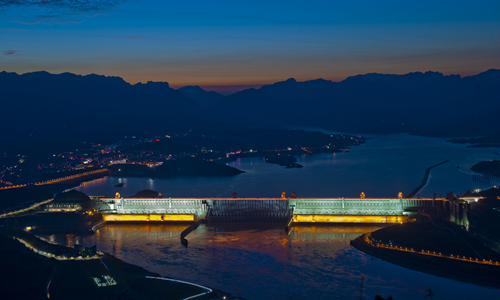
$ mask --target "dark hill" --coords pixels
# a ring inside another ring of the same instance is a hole
[[[2,150],[24,150],[28,147],[36,147],[48,140],[52,141],[47,148],[57,148],[61,140],[69,149],[80,148],[76,146],[83,141],[102,138],[117,137],[123,138],[124,135],[157,134],[164,134],[176,129],[216,127],[217,122],[207,122],[208,115],[196,102],[173,89],[165,82],[151,82],[132,85],[117,77],[109,77],[92,74],[84,76],[66,73],[56,75],[45,72],[37,72],[20,75],[14,73],[0,72],[0,89],[2,108],[0,112],[0,129],[3,133],[0,137],[0,143],[4,146]]]
[[[90,201],[90,198],[85,194],[79,191],[75,190],[69,190],[71,191],[60,193],[58,193],[54,198],[53,203],[81,203],[85,202]]]
[[[205,108],[208,107],[222,99],[224,97],[223,95],[213,91],[204,91],[201,87],[197,86],[186,86],[181,88],[177,89],[180,93],[187,97],[196,101],[200,106]]]

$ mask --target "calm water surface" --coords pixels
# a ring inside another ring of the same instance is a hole
[[[500,148],[467,148],[463,145],[449,143],[442,139],[412,136],[404,134],[374,135],[363,145],[351,148],[350,153],[322,154],[299,157],[299,163],[305,167],[288,169],[275,164],[265,163],[262,158],[249,158],[241,159],[228,164],[246,172],[237,176],[212,178],[204,177],[182,177],[170,179],[131,178],[109,177],[82,184],[77,189],[89,195],[113,196],[118,191],[124,196],[130,196],[143,189],[151,189],[162,192],[165,197],[230,197],[234,191],[241,197],[279,197],[283,191],[290,195],[293,191],[300,197],[358,197],[363,190],[367,197],[397,197],[399,191],[406,195],[415,189],[422,181],[426,168],[448,160],[449,162],[433,169],[428,184],[418,193],[423,197],[432,197],[433,194],[444,195],[450,191],[458,193],[477,188],[485,189],[490,186],[500,184],[500,181],[492,180],[490,185],[471,181],[473,173],[470,169],[475,163],[500,157],[492,152],[500,151]],[[121,182],[125,183],[121,189],[114,186]]]
[[[69,236],[51,236],[53,240],[70,244],[97,245],[100,250],[113,253],[119,258],[165,276],[187,280],[225,290],[251,300],[274,299],[359,299],[360,279],[364,276],[364,299],[373,299],[377,293],[385,297],[391,295],[396,299],[424,299],[426,289],[431,288],[437,299],[477,299],[478,295],[483,299],[500,299],[500,290],[487,288],[433,276],[403,268],[371,257],[351,247],[348,242],[363,233],[376,230],[380,227],[297,227],[288,236],[282,228],[234,228],[201,226],[188,236],[189,248],[184,248],[179,241],[180,232],[188,226],[156,225],[106,225],[93,237]],[[236,176],[224,178],[189,178],[157,179],[108,177],[83,184],[77,189],[89,195],[113,196],[118,190],[123,196],[130,196],[143,189],[153,189],[168,197],[230,197],[234,191],[241,197],[279,197],[282,192],[296,192],[298,197],[357,197],[363,190],[368,197],[396,197],[399,191],[408,194],[421,183],[426,168],[447,160],[451,161],[432,170],[429,182],[420,192],[421,196],[443,195],[451,190],[458,193],[477,188],[485,189],[500,182],[492,180],[490,185],[472,181],[471,166],[480,161],[500,158],[491,152],[500,150],[493,148],[466,148],[462,145],[447,143],[445,139],[427,138],[399,134],[395,135],[372,135],[365,145],[351,148],[350,153],[324,154],[298,157],[302,169],[286,169],[277,165],[265,163],[261,158],[247,158],[228,164],[246,172]],[[123,188],[114,187],[119,182],[125,183]]]
[[[295,227],[288,236],[282,228],[216,227],[202,225],[188,235],[189,247],[185,248],[180,243],[180,233],[188,226],[164,225],[117,225],[107,225],[92,236],[49,236],[51,240],[70,244],[76,243],[90,246],[96,244],[99,249],[111,253],[123,260],[163,275],[215,287],[246,298],[250,300],[273,299],[359,299],[360,279],[364,277],[364,299],[372,299],[378,294],[384,297],[392,295],[395,300],[404,299],[424,299],[425,292],[429,287],[439,299],[477,299],[478,294],[484,299],[500,299],[500,290],[460,282],[414,271],[385,262],[360,252],[349,245],[349,241],[363,233],[371,232],[382,227],[374,226],[321,226]]]

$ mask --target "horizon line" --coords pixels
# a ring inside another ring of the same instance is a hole
[[[298,82],[304,82],[318,80],[322,80],[334,82],[341,82],[351,77],[361,76],[370,74],[393,75],[401,76],[416,73],[438,73],[444,76],[460,76],[460,78],[475,76],[491,70],[500,70],[495,68],[490,68],[486,70],[475,74],[468,74],[466,71],[464,75],[458,73],[454,74],[452,73],[448,74],[437,71],[413,71],[401,74],[393,73],[381,73],[375,72],[361,73],[354,75],[350,75],[341,80],[334,80],[322,78],[321,77],[312,79],[302,80],[297,80],[293,77],[289,77],[286,79],[267,83],[233,84],[224,85],[202,84],[171,85],[168,81],[156,81],[152,80],[132,82],[134,81],[127,81],[124,77],[116,75],[107,75],[94,73],[82,74],[73,73],[69,71],[58,73],[54,73],[44,70],[33,71],[20,74],[15,71],[11,72],[4,70],[0,72],[13,73],[21,76],[27,74],[44,72],[53,75],[60,75],[68,73],[80,76],[84,76],[95,75],[109,77],[116,77],[121,79],[131,85],[141,84],[145,84],[149,82],[159,82],[168,83],[170,88],[177,90],[183,87],[190,86],[197,86],[208,92],[213,91],[222,94],[224,97],[244,90],[253,88],[255,89],[259,89],[263,86],[267,85],[271,85],[279,82],[283,82],[292,79],[296,80]]]

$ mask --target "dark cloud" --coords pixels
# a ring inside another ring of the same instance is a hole
[[[93,16],[112,9],[117,5],[125,2],[128,0],[0,0],[0,12],[9,18],[13,21],[20,22],[27,24],[34,24],[42,22],[67,24],[68,23],[83,22],[77,17],[86,16]]]
[[[19,55],[19,52],[21,51],[17,50],[6,50],[2,52],[5,55]]]

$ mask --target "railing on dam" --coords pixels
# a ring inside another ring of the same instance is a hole
[[[390,199],[376,198],[365,199],[353,198],[299,198],[295,199],[289,199],[289,204],[294,207],[294,214],[339,215],[401,215],[403,211],[416,207],[428,207],[433,206],[433,199],[404,199],[394,198]]]
[[[141,199],[131,198],[122,198],[116,199],[104,198],[96,200],[98,209],[109,213],[124,214],[192,214],[204,219],[210,207],[209,217],[213,220],[228,220],[232,218],[255,219],[262,218],[266,220],[271,220],[285,218],[285,222],[291,217],[290,212],[294,215],[402,215],[404,211],[425,207],[433,207],[435,201],[429,198],[417,199],[387,198],[368,198],[364,199],[356,198],[173,198],[164,198]]]

